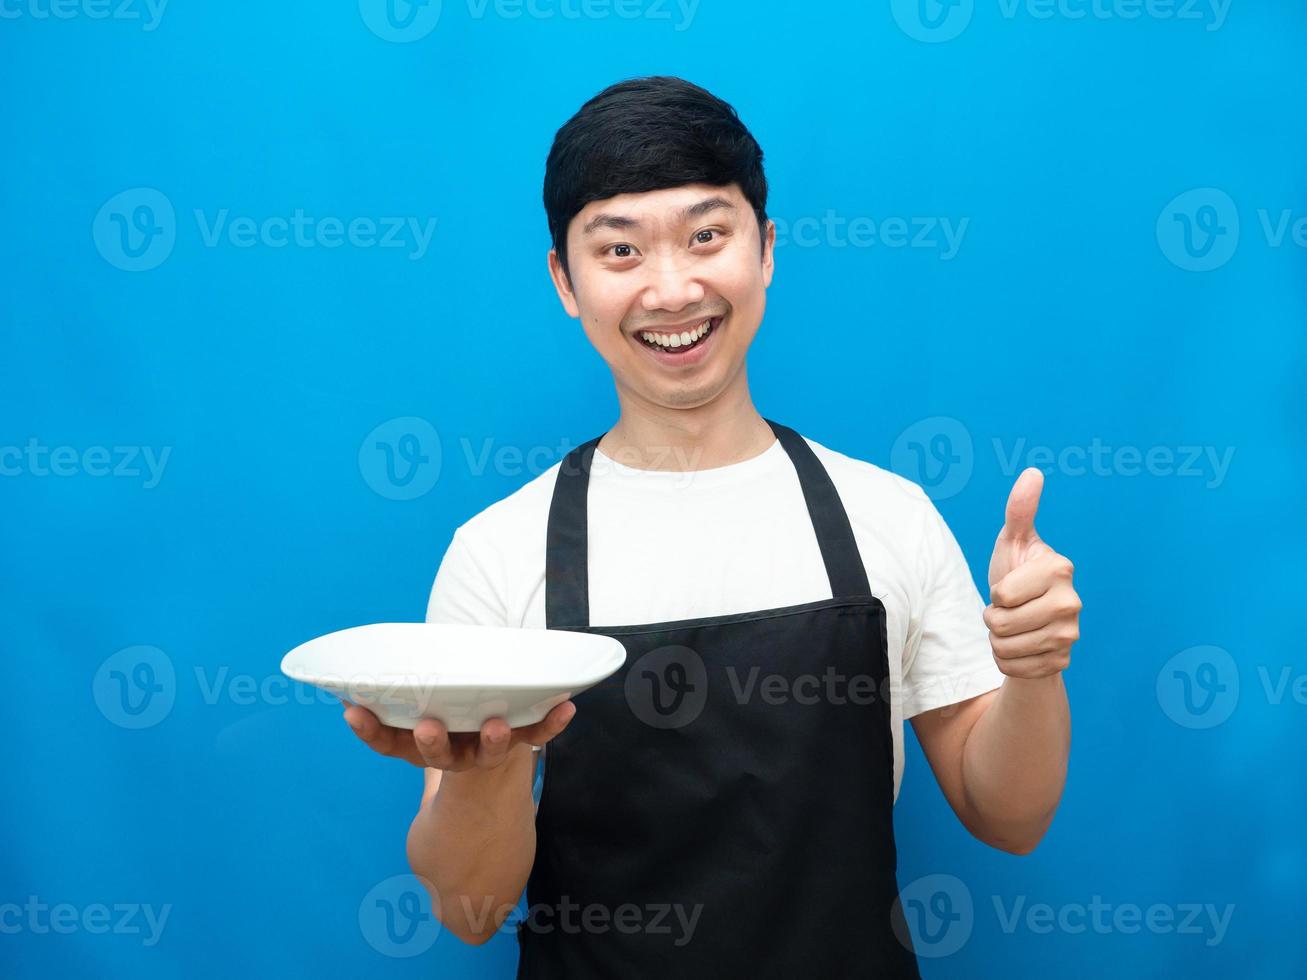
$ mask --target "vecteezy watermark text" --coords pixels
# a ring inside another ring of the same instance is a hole
[[[1232,0],[995,0],[999,16],[1004,20],[1013,21],[1023,17],[1034,21],[1047,22],[1055,19],[1069,21],[1170,21],[1201,25],[1206,32],[1218,31],[1225,23]],[[890,0],[891,13],[899,28],[912,39],[929,43],[947,42],[961,35],[971,22],[977,6],[988,7],[982,0]]]
[[[669,21],[678,33],[691,27],[700,0],[464,0],[467,18],[476,21],[492,18],[510,21],[521,20],[603,20],[611,18],[626,20]],[[358,0],[360,14],[367,27],[382,40],[394,43],[410,43],[422,40],[435,29],[441,18],[444,5],[441,0]]]
[[[969,216],[955,220],[947,216],[891,216],[878,220],[869,216],[846,217],[828,208],[821,217],[805,216],[790,221],[782,217],[773,217],[776,228],[775,247],[815,248],[819,247],[864,249],[878,246],[894,249],[905,248],[937,252],[940,261],[950,261],[957,255],[970,223]]]
[[[492,912],[504,918],[497,931],[514,933],[520,925],[528,931],[545,934],[557,931],[570,935],[607,933],[667,935],[673,947],[682,948],[691,941],[704,907],[701,902],[688,907],[681,903],[623,903],[613,907],[597,902],[581,904],[563,894],[557,904],[533,903],[523,911],[518,906],[503,904],[496,906],[492,898],[483,898],[479,908],[474,908],[469,896],[460,896],[465,916],[474,929],[482,932],[490,924]]]
[[[1143,474],[1160,477],[1203,478],[1206,489],[1215,489],[1223,483],[1235,451],[1235,447],[1188,445],[1172,446],[1156,445],[1143,448],[1131,445],[1112,447],[1095,435],[1087,446],[1072,445],[1059,448],[1038,445],[1028,446],[1025,437],[1019,438],[1006,450],[1000,438],[992,439],[1001,472],[1008,476],[1014,475],[1021,467],[1032,466],[1070,476],[1135,476]]]
[[[94,20],[141,21],[143,32],[152,32],[158,27],[169,0],[0,0],[0,20],[28,19],[37,21],[52,20],[71,20],[79,17]]]
[[[1208,947],[1218,945],[1226,935],[1234,910],[1233,902],[1219,907],[1213,903],[1155,903],[1145,906],[1130,902],[1111,904],[1095,894],[1088,903],[1073,902],[1054,905],[1044,902],[1027,904],[1027,896],[1015,895],[1009,907],[1002,897],[996,895],[991,897],[1002,932],[1012,934],[1023,928],[1033,934],[1046,935],[1055,932],[1075,935],[1090,932],[1101,935],[1116,933],[1127,935],[1141,933],[1201,936]]]
[[[272,248],[296,247],[303,248],[321,247],[331,249],[347,245],[357,248],[410,249],[407,258],[417,261],[427,253],[438,219],[430,218],[422,220],[412,216],[370,217],[354,217],[347,221],[333,216],[316,218],[297,208],[288,216],[270,216],[258,219],[247,216],[230,217],[229,209],[223,208],[210,215],[198,209],[193,213],[205,247],[217,247],[224,239],[235,248],[251,248],[262,245]]]
[[[143,489],[153,489],[160,481],[172,450],[171,445],[162,447],[123,445],[107,446],[97,445],[81,448],[67,445],[47,446],[35,437],[30,437],[25,445],[0,445],[0,477],[72,477],[80,475],[129,479],[138,479],[144,476]]]
[[[1009,936],[1023,930],[1034,935],[1062,934],[1131,935],[1141,934],[1178,936],[1185,942],[1196,938],[1209,948],[1220,944],[1227,935],[1235,909],[1234,903],[1192,902],[1155,902],[1145,905],[1134,902],[1109,902],[1096,893],[1085,901],[1058,902],[1032,901],[1028,894],[1002,895],[989,895],[999,930]],[[980,912],[967,885],[955,875],[935,873],[916,879],[903,887],[897,900],[902,913],[901,925],[908,927],[909,935],[898,934],[900,940],[922,958],[943,958],[958,952],[970,939]]]
[[[151,947],[158,943],[172,909],[172,903],[165,903],[157,909],[151,904],[133,903],[115,903],[111,905],[96,902],[81,906],[66,902],[48,904],[30,894],[22,905],[13,902],[0,904],[0,934],[13,935],[21,933],[66,935],[78,932],[93,934],[143,935],[142,946]]]

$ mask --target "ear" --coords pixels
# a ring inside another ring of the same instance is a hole
[[[763,283],[765,288],[770,286],[774,270],[774,247],[776,234],[774,221],[769,219],[763,235],[762,263]]]
[[[572,287],[555,250],[551,248],[547,257],[549,272],[559,298],[569,316],[579,318],[579,310]]]

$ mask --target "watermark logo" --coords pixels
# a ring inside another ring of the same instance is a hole
[[[1215,727],[1228,719],[1238,704],[1240,689],[1239,672],[1234,659],[1228,651],[1216,646],[1200,645],[1182,650],[1167,661],[1157,675],[1156,689],[1159,705],[1168,718],[1185,728],[1204,729]]]
[[[93,239],[99,253],[109,264],[123,271],[140,272],[151,270],[163,263],[172,253],[176,238],[176,220],[173,205],[166,195],[154,188],[140,187],[122,191],[103,203],[92,224]]]
[[[364,897],[358,909],[358,921],[361,934],[372,948],[383,955],[394,958],[409,958],[422,954],[432,946],[441,931],[441,923],[433,907],[432,893],[421,878],[410,873],[393,875],[373,886]]]
[[[902,431],[891,448],[890,465],[893,471],[919,485],[935,501],[955,496],[966,486],[972,475],[975,458],[971,435],[967,427],[954,417],[936,416],[917,421]]]
[[[412,500],[427,494],[436,484],[441,471],[442,451],[439,435],[429,421],[418,417],[399,417],[380,424],[365,437],[358,451],[358,466],[365,482],[378,494],[391,500]]]
[[[624,685],[625,696],[632,711],[642,722],[656,729],[672,729],[681,728],[693,722],[702,712],[707,700],[707,672],[703,659],[691,648],[670,644],[647,652],[629,666]]]
[[[891,0],[891,8],[893,16],[900,29],[911,38],[928,43],[938,43],[952,40],[961,34],[971,22],[974,8],[974,0]]]
[[[902,889],[896,902],[901,915],[892,916],[893,927],[900,942],[923,958],[941,958],[956,953],[968,941],[974,927],[975,917],[972,895],[964,882],[952,875],[937,873],[918,878]],[[906,926],[910,935],[902,935],[900,930]]]
[[[141,729],[154,726],[168,716],[174,705],[177,687],[175,671],[171,660],[164,651],[154,646],[138,645],[119,650],[102,662],[93,678],[92,693],[97,707],[106,719],[117,726],[128,729]]]
[[[1233,256],[1238,246],[1240,234],[1240,220],[1235,202],[1225,191],[1209,187],[1191,190],[1181,194],[1168,203],[1159,216],[1156,227],[1156,237],[1163,255],[1178,268],[1198,272],[1212,271],[1225,265]]]
[[[442,9],[442,0],[359,0],[359,10],[364,22],[375,35],[385,41],[396,43],[408,43],[420,40],[430,34],[438,24]]]

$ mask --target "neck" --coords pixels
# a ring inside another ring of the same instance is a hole
[[[776,440],[771,428],[754,407],[746,385],[728,387],[708,403],[688,408],[667,407],[649,402],[619,389],[620,418],[597,444],[603,453],[625,465],[641,469],[683,471],[709,469],[738,463],[761,454]]]

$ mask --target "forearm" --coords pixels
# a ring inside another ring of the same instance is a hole
[[[1007,676],[994,701],[972,727],[963,748],[962,781],[969,815],[968,826],[974,835],[993,846],[1023,854],[1033,850],[1051,823],[1065,784],[1070,742],[1070,711],[1060,671],[1046,677],[1029,679]]]
[[[421,807],[410,828],[407,841],[408,859],[413,873],[426,881],[437,901],[436,914],[445,927],[466,942],[477,943],[489,939],[518,901],[533,864],[536,840],[534,804],[531,789],[534,761],[530,745],[516,745],[501,767],[485,770],[444,771],[434,796]]]

